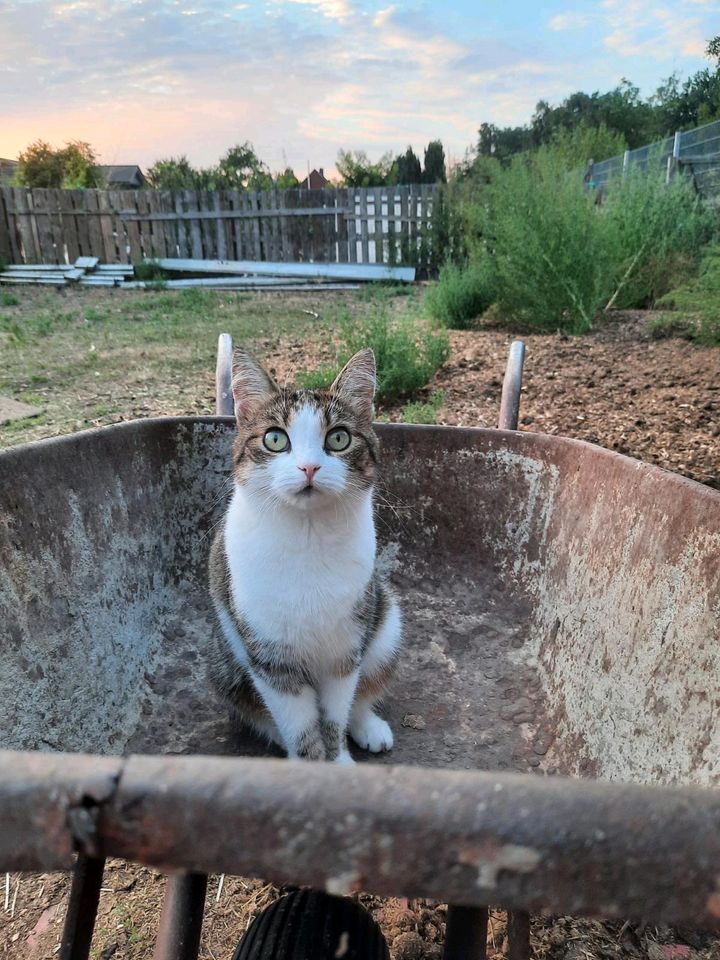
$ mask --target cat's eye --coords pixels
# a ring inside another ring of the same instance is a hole
[[[334,452],[340,452],[348,448],[351,441],[351,437],[349,431],[343,428],[337,428],[327,433],[325,444],[327,449]]]
[[[289,449],[290,443],[286,432],[280,429],[272,428],[274,429],[267,430],[263,438],[263,443],[266,449],[274,453],[282,452]]]

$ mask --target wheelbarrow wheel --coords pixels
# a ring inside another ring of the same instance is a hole
[[[368,912],[358,903],[350,899],[302,888],[282,897],[271,904],[253,921],[235,950],[232,960],[389,960],[388,947],[380,928]]]

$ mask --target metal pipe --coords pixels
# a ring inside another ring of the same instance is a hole
[[[488,909],[484,907],[469,907],[450,905],[448,909],[443,954],[443,960],[485,960],[487,953]]]
[[[525,352],[525,345],[523,341],[515,340],[510,347],[502,390],[498,428],[504,430],[516,430],[518,426],[518,421],[523,368]]]
[[[509,911],[507,916],[508,948],[507,960],[528,960],[530,953],[530,915],[523,911]]]
[[[207,887],[207,875],[191,872],[170,876],[167,881],[157,939],[152,960],[197,960],[200,944],[205,899]]]
[[[230,334],[224,333],[219,335],[217,352],[216,373],[216,415],[221,416],[234,416],[234,403],[232,389],[232,364],[233,342]]]
[[[88,960],[95,923],[105,863],[104,859],[92,858],[80,852],[74,868],[68,906],[65,919],[59,956],[60,960]]]

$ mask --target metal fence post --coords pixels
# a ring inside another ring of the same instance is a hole
[[[669,158],[668,156],[666,178],[666,183],[670,183],[677,172],[679,168],[680,149],[681,145],[682,131],[676,131],[674,137],[672,154]]]

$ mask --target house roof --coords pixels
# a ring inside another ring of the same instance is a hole
[[[138,187],[144,186],[146,182],[145,178],[139,166],[135,165],[100,165],[99,168],[109,187],[115,184],[131,184]]]
[[[323,168],[318,169],[313,169],[310,173],[300,184],[300,188],[305,189],[321,189],[331,182],[325,177]]]

